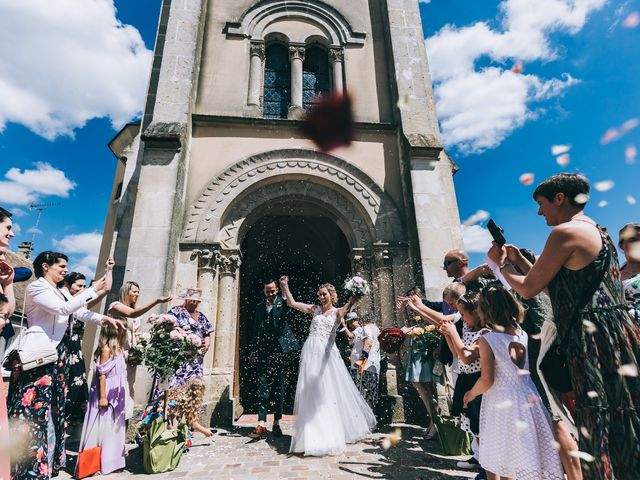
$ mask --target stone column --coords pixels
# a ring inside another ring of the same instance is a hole
[[[303,64],[305,56],[305,46],[292,46],[289,47],[289,56],[291,64],[291,104],[289,108],[288,119],[300,119],[304,113],[303,106]]]
[[[226,252],[218,258],[219,277],[218,288],[218,303],[215,339],[215,346],[214,367],[221,373],[232,374],[234,365],[236,328],[237,318],[236,312],[237,294],[237,284],[236,277],[241,261],[239,254]]]
[[[333,68],[333,88],[335,92],[342,93],[344,89],[343,71],[344,55],[344,49],[340,48],[332,47],[329,52],[329,57],[331,64]]]
[[[213,366],[213,359],[215,355],[215,333],[217,329],[217,304],[218,292],[217,265],[220,254],[218,250],[198,249],[191,252],[192,260],[197,258],[198,264],[198,273],[197,286],[201,289],[206,308],[201,310],[207,317],[211,323],[214,329],[210,342],[210,346],[204,360],[204,371],[205,375],[210,374]]]
[[[249,106],[260,107],[260,99],[262,90],[263,62],[265,58],[265,44],[262,42],[252,42],[250,46],[250,69],[249,76],[248,99],[247,103]]]

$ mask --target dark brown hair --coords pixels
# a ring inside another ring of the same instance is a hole
[[[535,201],[541,196],[552,202],[558,193],[563,193],[572,205],[582,210],[587,202],[576,202],[576,197],[581,194],[589,196],[590,187],[586,178],[582,175],[576,174],[561,173],[552,176],[546,179],[537,186],[532,196]]]

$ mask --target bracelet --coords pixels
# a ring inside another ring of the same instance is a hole
[[[508,260],[503,263],[503,264],[499,266],[499,271],[501,271],[505,268],[510,265],[510,262]]]
[[[363,350],[361,353],[360,358],[362,360],[366,359],[368,358],[369,354],[368,352]]]

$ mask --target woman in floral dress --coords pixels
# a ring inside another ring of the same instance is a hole
[[[637,376],[640,360],[640,329],[627,313],[616,250],[608,234],[583,212],[589,192],[589,185],[585,178],[574,174],[558,174],[544,181],[536,189],[533,196],[539,207],[538,212],[553,229],[537,262],[523,275],[510,266],[516,259],[509,258],[510,248],[494,245],[487,255],[497,264],[512,288],[525,298],[530,298],[548,287],[557,329],[556,345],[563,346],[575,402],[570,402],[579,435],[579,449],[587,455],[582,463],[584,479],[636,479],[640,466],[640,444],[637,439],[640,428],[640,381]]]

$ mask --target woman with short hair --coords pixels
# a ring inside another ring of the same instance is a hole
[[[58,474],[59,469],[66,464],[65,445],[66,427],[65,414],[69,368],[68,348],[71,335],[71,314],[81,321],[118,326],[116,321],[103,315],[89,311],[84,306],[89,302],[103,297],[108,293],[107,281],[104,277],[96,281],[93,287],[86,289],[68,300],[57,287],[67,273],[67,256],[58,252],[46,251],[38,254],[33,263],[36,280],[27,287],[25,312],[29,330],[41,332],[57,347],[57,360],[24,371],[17,349],[13,351],[6,360],[4,367],[11,370],[8,400],[8,413],[13,422],[13,431],[25,436],[26,448],[13,451],[11,475],[13,479],[47,479]],[[19,347],[28,350],[28,335]]]
[[[640,322],[640,223],[628,223],[620,230],[618,246],[623,251],[626,262],[619,268],[625,291],[625,297],[630,308],[630,315],[638,322]]]

